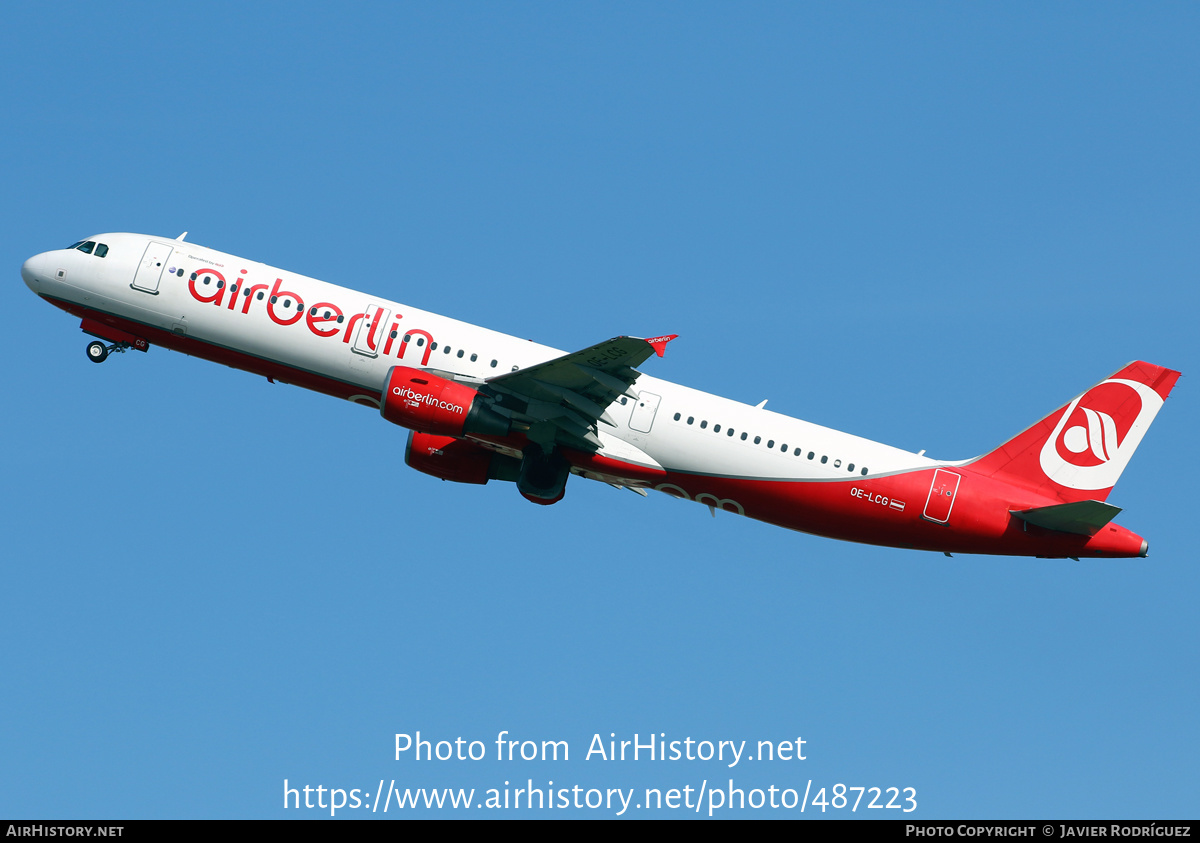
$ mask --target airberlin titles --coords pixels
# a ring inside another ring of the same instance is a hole
[[[340,306],[333,302],[322,301],[306,307],[303,297],[294,291],[282,289],[284,279],[276,277],[273,285],[255,282],[248,277],[248,270],[242,269],[237,277],[230,282],[218,268],[204,267],[191,273],[187,290],[196,301],[248,315],[255,302],[264,302],[266,314],[274,323],[285,327],[294,325],[303,319],[309,331],[316,337],[330,338],[342,333],[342,343],[351,343],[360,320],[364,319],[366,313],[356,313],[348,317]],[[365,342],[371,351],[378,352],[380,337],[386,336],[382,350],[383,355],[391,354],[394,346],[398,358],[404,358],[411,336],[418,336],[424,339],[421,365],[427,365],[432,348],[432,335],[421,329],[408,330],[398,344],[394,339],[403,315],[397,313],[391,317],[391,324],[383,334],[383,310],[376,310],[371,322],[367,324]]]
[[[490,401],[473,388],[407,366],[394,366],[388,373],[383,400],[380,408],[381,414],[386,420],[419,432],[452,437],[473,434],[503,437],[509,434],[511,427],[510,421],[491,408]]]
[[[388,372],[380,414],[389,421],[422,433],[449,436],[474,434],[504,437],[510,433],[511,423],[491,409],[490,401],[470,387],[406,366],[395,366]],[[342,343],[350,344],[360,321],[367,317],[367,313],[356,313],[347,319],[342,308],[333,302],[321,301],[306,309],[304,299],[295,291],[282,289],[283,279],[277,277],[272,285],[254,282],[243,268],[231,283],[218,268],[205,267],[192,272],[188,284],[189,293],[196,301],[248,315],[255,302],[263,302],[267,316],[278,325],[288,327],[303,319],[314,336],[327,339],[342,333]],[[402,314],[394,314],[381,350],[384,356],[391,354],[393,346],[397,346],[396,356],[403,359],[412,335],[424,338],[421,365],[426,365],[434,344],[430,333],[420,329],[407,330],[401,342],[395,343]],[[370,351],[378,353],[385,311],[376,307],[370,321],[361,326],[367,333],[363,340]],[[204,292],[201,287],[212,287],[212,292]]]
[[[391,394],[401,399],[404,405],[417,409],[423,405],[429,406],[434,409],[447,411],[452,415],[465,415],[465,408],[459,405],[440,400],[430,393],[421,393],[408,386],[395,386],[390,390]]]

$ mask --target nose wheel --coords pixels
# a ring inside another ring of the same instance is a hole
[[[130,346],[126,343],[117,343],[110,346],[98,341],[93,341],[87,345],[86,350],[88,359],[96,363],[101,363],[105,361],[111,352],[124,353]]]

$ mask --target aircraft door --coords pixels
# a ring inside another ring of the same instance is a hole
[[[353,352],[368,357],[378,357],[390,311],[373,304],[367,307],[364,315],[359,321],[352,347]]]
[[[642,391],[636,400],[629,421],[630,429],[644,433],[649,433],[661,399],[658,395]]]
[[[149,242],[131,285],[135,289],[150,293],[157,294],[160,281],[166,262],[173,250],[173,246],[156,242]]]
[[[936,468],[923,514],[926,519],[943,524],[947,523],[954,503],[961,476],[956,473]]]

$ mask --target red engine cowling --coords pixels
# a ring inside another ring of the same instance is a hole
[[[515,481],[519,475],[521,462],[517,459],[490,451],[469,440],[414,431],[410,434],[405,454],[405,462],[414,469],[443,480],[480,485],[487,483],[489,479]]]
[[[414,431],[410,434],[404,461],[414,469],[441,479],[456,482],[482,485],[488,482],[493,453],[469,441],[452,437],[423,433]]]
[[[508,419],[493,410],[489,401],[472,388],[410,367],[396,366],[389,370],[380,410],[386,420],[419,432],[453,437],[468,434],[503,436],[509,435],[511,425]]]

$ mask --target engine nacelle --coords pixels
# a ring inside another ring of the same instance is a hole
[[[516,480],[520,470],[520,463],[516,459],[492,452],[468,440],[413,431],[409,437],[405,455],[405,462],[414,469],[440,479],[469,484],[486,484],[489,479]]]
[[[540,505],[551,505],[563,499],[565,492],[565,486],[570,474],[570,464],[556,448],[549,454],[544,453],[540,446],[532,443],[524,450],[516,482],[520,494],[531,502]]]
[[[410,367],[397,366],[389,370],[380,409],[382,416],[388,421],[420,432],[454,437],[470,433],[504,437],[510,432],[511,422],[492,408],[487,398],[468,386]]]

